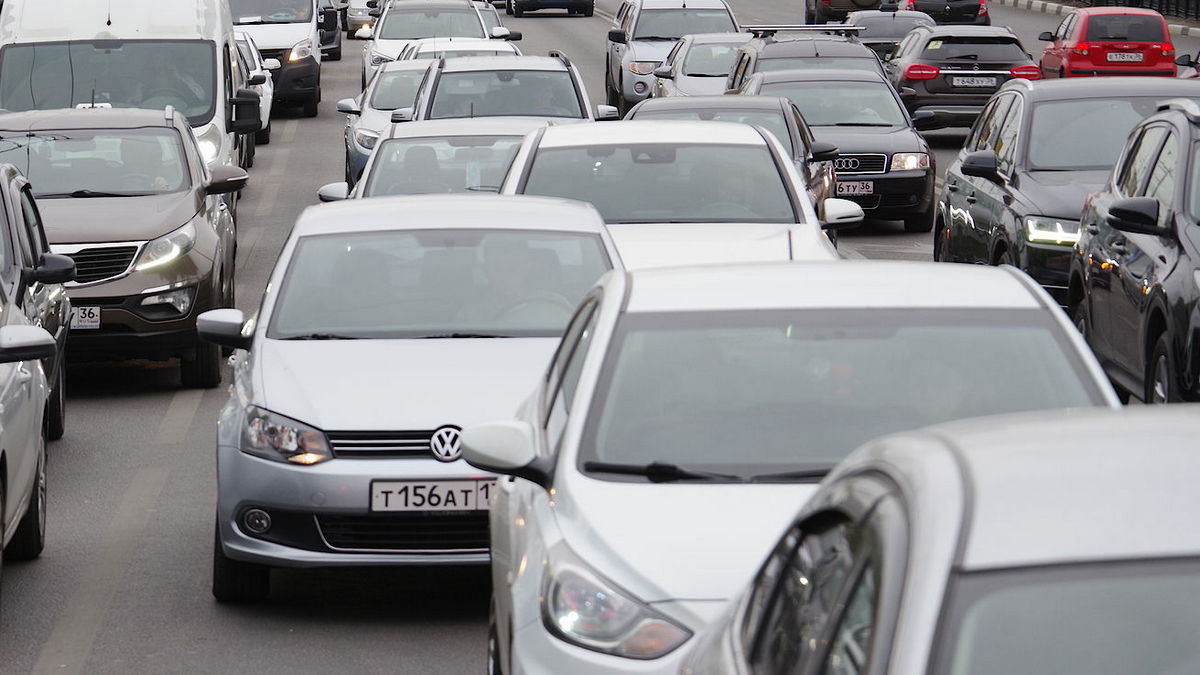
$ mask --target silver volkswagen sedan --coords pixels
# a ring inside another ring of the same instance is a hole
[[[488,563],[488,509],[496,478],[459,460],[462,427],[512,415],[546,366],[576,305],[598,278],[618,262],[601,219],[589,205],[557,199],[424,196],[358,200],[309,208],[300,216],[273,272],[258,314],[248,319],[233,308],[203,314],[198,331],[204,339],[237,349],[230,397],[221,414],[217,440],[218,496],[212,591],[217,600],[229,602],[260,600],[268,594],[271,567],[386,565],[477,564]]]

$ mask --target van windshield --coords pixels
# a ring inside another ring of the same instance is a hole
[[[140,40],[106,40],[6,45],[0,52],[0,108],[16,112],[22,111],[88,107],[161,109],[171,105],[188,118],[192,126],[203,125],[213,118],[215,107],[216,61],[213,43],[197,40]]]
[[[303,23],[311,20],[313,16],[313,0],[230,0],[230,6],[235,24]]]

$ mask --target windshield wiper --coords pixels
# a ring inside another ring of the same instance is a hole
[[[636,36],[631,39],[635,41],[642,40],[679,40],[679,37],[657,36]]]
[[[447,332],[449,333],[432,334],[416,336],[410,339],[455,339],[478,338],[487,338],[496,339],[511,338],[515,336],[508,335],[487,333],[457,332]]]
[[[729,73],[684,73],[687,77],[722,78],[727,78]]]
[[[279,339],[296,341],[299,340],[352,340],[363,339],[361,337],[329,333],[313,333],[286,337]]]
[[[51,193],[36,195],[40,198],[61,198],[65,197],[76,198],[98,198],[121,197],[133,197],[146,196],[153,193],[117,193],[84,189],[80,189],[69,193]]]
[[[829,472],[831,468],[811,468],[772,473],[759,474],[750,477],[749,482],[769,482],[818,481],[824,478]]]
[[[894,126],[893,124],[882,122],[877,123],[873,122],[840,122],[829,125],[817,125],[820,126],[855,127],[890,127]]]
[[[467,186],[466,189],[473,192],[487,192],[498,193],[500,190],[500,186],[482,185],[478,185],[476,186]]]
[[[655,483],[670,482],[684,480],[714,480],[740,482],[745,482],[744,478],[737,475],[690,470],[671,463],[655,462],[643,465],[589,461],[582,464],[585,471],[623,475],[643,476]]]

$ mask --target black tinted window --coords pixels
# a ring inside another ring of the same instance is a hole
[[[1153,42],[1165,40],[1163,21],[1157,17],[1141,15],[1099,15],[1090,17],[1087,26],[1086,39],[1099,41],[1110,40],[1141,41]]]
[[[999,37],[994,38],[982,37],[940,37],[929,40],[922,54],[925,58],[933,60],[999,61],[1023,61],[1027,59],[1024,49],[1016,39]]]
[[[1093,170],[1109,169],[1115,163],[1131,130],[1145,116],[1155,111],[1157,96],[1125,99],[1109,99],[1101,98],[1044,102],[1034,104],[1027,151],[1029,167],[1035,170]]]

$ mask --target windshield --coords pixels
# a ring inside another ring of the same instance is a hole
[[[298,241],[276,300],[268,336],[274,340],[315,336],[358,338],[425,338],[463,335],[503,337],[558,337],[590,286],[611,267],[599,235],[548,231],[438,229],[307,236]]]
[[[568,198],[592,203],[608,223],[717,222],[798,222],[783,180],[767,147],[708,144],[645,144],[538,149],[523,193]]]
[[[392,139],[384,142],[375,151],[375,158],[363,196],[441,193],[497,193],[521,144],[522,136],[459,136],[461,137]]]
[[[0,163],[12,163],[29,179],[37,198],[112,196],[139,196],[174,192],[189,188],[190,182],[181,139],[174,131],[131,130],[109,131],[66,130],[62,131],[40,131],[33,135],[25,133],[0,132]]]
[[[955,419],[1003,413],[1096,405],[1103,399],[1056,323],[1043,310],[990,310],[858,309],[854,310],[770,310],[625,314],[616,329],[581,442],[581,461],[642,464],[654,461],[742,476],[810,468],[829,469],[862,443],[882,435]]]
[[[1131,97],[1127,98],[1100,98],[1043,102],[1035,104],[1033,108],[1027,153],[1029,170],[1110,170],[1116,161],[1130,132],[1139,121],[1156,111],[1159,97]]]
[[[935,22],[931,19],[926,17],[906,17],[873,16],[869,17],[857,17],[854,24],[863,28],[857,35],[861,38],[901,38],[913,29],[920,26],[934,26]]]
[[[1087,20],[1086,41],[1128,41],[1159,42],[1168,41],[1164,33],[1164,22],[1160,17],[1140,15],[1128,15],[1113,14],[1109,15],[1092,15]]]
[[[443,47],[435,45],[423,45],[414,58],[425,59],[450,58],[479,56],[512,55],[516,53],[511,49],[500,46],[493,48],[456,48],[452,46]],[[505,45],[509,43],[500,43]]]
[[[643,120],[667,120],[717,121],[741,123],[760,126],[771,132],[787,147],[791,148],[791,139],[783,114],[777,110],[702,110],[690,109],[668,110],[651,110],[638,111],[632,119]]]
[[[258,67],[258,63],[254,55],[254,51],[250,46],[248,42],[242,41],[237,41],[237,47],[243,58],[251,67],[257,69]]]
[[[795,103],[809,126],[863,126],[896,127],[908,126],[908,121],[890,86],[881,83],[782,82],[762,85],[761,94],[786,96]]]
[[[566,71],[511,70],[507,71],[482,71],[443,73],[437,81],[429,118],[434,119],[500,116],[523,116],[581,118],[585,116],[570,73]]]
[[[141,108],[163,109],[170,104],[186,116],[193,127],[205,124],[212,118],[215,108],[215,53],[211,42],[193,41],[105,40],[101,41],[22,44],[11,44],[0,50],[0,108],[10,111],[21,111],[84,107]]]
[[[683,63],[683,74],[692,77],[726,77],[732,68],[735,59],[738,53],[738,45],[712,44],[694,44],[688,52]]]
[[[403,40],[410,40],[433,37],[485,37],[482,23],[478,13],[472,9],[400,9],[393,5],[386,13],[376,34],[376,39]]]
[[[922,56],[931,60],[958,60],[979,61],[1022,62],[1028,60],[1024,50],[1016,39],[996,37],[940,37],[929,41],[923,51]]]
[[[234,24],[287,23],[302,23],[312,20],[314,8],[312,0],[229,0]]]
[[[945,649],[934,672],[939,675],[1012,675],[1016,673],[1039,673],[1059,675],[1190,675],[1200,672],[1200,642],[1195,638],[1200,621],[1200,560],[1187,560],[1065,565],[1056,567],[961,574],[948,597],[953,599],[952,615],[943,624],[949,634],[938,641]]]
[[[730,14],[722,9],[648,9],[640,12],[632,35],[632,40],[671,39],[678,39],[684,35],[708,33],[737,32],[737,29]]]
[[[878,73],[882,71],[877,58],[838,56],[786,57],[760,59],[756,65],[756,72],[768,72],[785,70],[842,69],[866,71]]]
[[[493,10],[487,10],[481,9],[480,14],[482,20],[485,28],[490,34],[492,28],[502,27],[498,13]]]
[[[418,89],[426,73],[425,69],[412,69],[396,71],[382,71],[374,79],[370,86],[374,87],[370,100],[370,106],[377,110],[393,110],[414,105]]]

